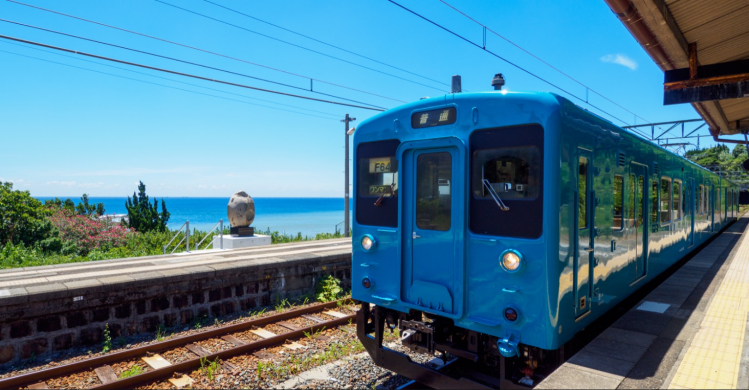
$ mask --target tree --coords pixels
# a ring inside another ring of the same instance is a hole
[[[162,232],[167,230],[167,223],[171,214],[167,211],[163,198],[161,201],[161,213],[158,212],[158,207],[159,201],[154,199],[153,205],[150,205],[149,198],[146,194],[146,185],[141,181],[138,187],[138,194],[134,193],[132,200],[129,196],[126,203],[126,207],[128,212],[128,226],[138,232],[158,231]]]
[[[81,202],[76,206],[74,202],[68,198],[64,201],[58,198],[47,200],[44,202],[46,207],[70,211],[79,215],[98,216],[102,216],[105,212],[105,208],[103,203],[91,204],[89,202],[88,194],[84,193],[81,198]]]
[[[22,244],[30,246],[49,239],[55,239],[56,233],[52,225],[47,219],[51,212],[48,208],[44,207],[40,201],[30,196],[29,191],[13,190],[13,184],[9,182],[0,183],[0,244]]]

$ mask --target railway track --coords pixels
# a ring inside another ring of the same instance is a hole
[[[343,301],[335,301],[293,310],[173,339],[109,354],[89,359],[0,380],[0,389],[15,389],[19,388],[40,389],[50,388],[47,382],[89,370],[94,370],[100,383],[88,389],[109,389],[132,388],[167,379],[177,388],[188,387],[193,383],[193,379],[186,374],[202,367],[207,362],[221,361],[222,369],[229,372],[239,370],[226,360],[232,357],[251,354],[263,356],[263,349],[281,345],[291,350],[304,347],[293,341],[322,330],[334,328],[355,321],[355,314],[346,314],[336,310]],[[144,373],[119,379],[111,365],[134,360],[140,360],[148,366]],[[178,362],[171,362],[161,355],[179,348],[184,348],[197,357]],[[211,352],[197,343],[220,339],[222,344],[232,347],[215,352]],[[278,334],[261,328],[270,325],[277,329],[284,329],[285,333]],[[297,324],[301,321],[312,324],[304,327]],[[254,340],[248,342],[246,334],[251,335]],[[333,319],[326,320],[320,317],[328,317]]]

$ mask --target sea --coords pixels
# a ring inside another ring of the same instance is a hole
[[[344,198],[254,198],[256,216],[251,226],[263,231],[268,229],[282,233],[314,237],[317,233],[335,233],[336,227],[343,233],[344,209]],[[230,198],[178,197],[164,197],[164,201],[168,210],[171,214],[168,224],[169,228],[175,230],[180,228],[186,221],[190,221],[190,228],[206,231],[212,228],[222,219],[225,226],[229,226],[227,215],[227,206]],[[89,203],[103,203],[107,214],[128,214],[125,205],[127,197],[89,197]],[[42,201],[56,197],[36,197]],[[76,205],[80,202],[80,198],[71,198]],[[68,197],[59,197],[64,200]]]

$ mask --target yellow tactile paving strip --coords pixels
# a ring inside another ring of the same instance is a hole
[[[749,238],[743,237],[739,248],[709,306],[699,329],[687,351],[669,386],[672,389],[712,389],[737,388],[742,350],[746,328],[747,316],[749,312]]]

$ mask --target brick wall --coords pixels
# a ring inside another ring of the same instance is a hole
[[[0,298],[0,365],[7,365],[32,357],[42,357],[53,352],[80,346],[92,346],[92,350],[99,350],[102,343],[104,326],[108,323],[112,339],[144,332],[155,332],[160,325],[167,327],[179,325],[190,326],[203,317],[210,318],[233,313],[240,310],[245,312],[272,305],[283,299],[293,300],[313,295],[316,282],[329,274],[341,279],[346,288],[350,287],[351,253],[338,253],[330,255],[297,256],[291,259],[272,259],[218,264],[180,269],[169,273],[155,272],[129,276],[128,281],[117,282],[117,278],[111,278],[113,283],[81,280],[78,288],[59,290],[50,287],[49,291]]]

